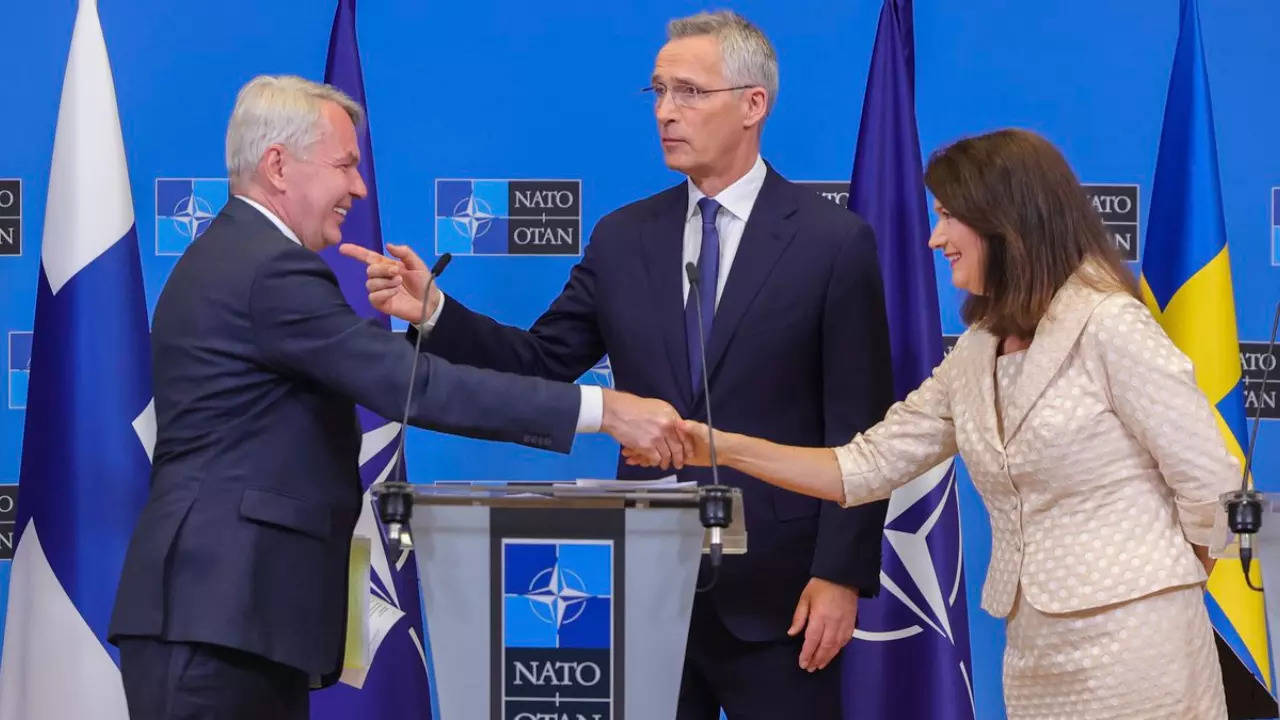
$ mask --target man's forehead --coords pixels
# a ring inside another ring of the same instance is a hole
[[[677,38],[667,43],[659,52],[655,62],[654,74],[676,75],[681,73],[692,72],[703,74],[718,71],[721,61],[718,44],[713,36],[695,36],[684,38]]]

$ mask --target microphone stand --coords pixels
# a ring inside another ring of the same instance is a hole
[[[379,517],[385,528],[387,543],[392,555],[397,555],[403,550],[412,550],[413,544],[408,524],[412,513],[412,485],[402,481],[383,481],[381,491],[376,496]],[[423,334],[420,328],[427,321],[427,310],[435,280],[444,271],[451,259],[451,254],[445,252],[428,272],[428,279],[422,303],[422,316],[416,324],[418,331],[415,341],[414,354],[409,377],[397,449],[388,472],[388,479],[402,460],[408,420],[414,389],[414,380],[420,357],[420,348]]]
[[[1253,536],[1261,530],[1262,516],[1261,497],[1250,483],[1250,475],[1262,411],[1262,403],[1258,402],[1255,414],[1254,425],[1246,454],[1240,490],[1227,496],[1226,506],[1229,529],[1238,536],[1239,554],[1245,581],[1250,589],[1260,592],[1264,589],[1254,585],[1249,574],[1253,557]],[[1267,351],[1269,356],[1274,353],[1278,326],[1280,326],[1280,303],[1278,303]],[[1264,393],[1270,373],[1270,366],[1264,369],[1261,387]]]
[[[701,307],[701,298],[697,268],[693,262],[688,262],[685,266],[697,312],[703,388],[707,411],[708,440],[712,478],[712,485],[699,488],[699,516],[702,525],[710,530],[709,553],[709,562],[711,569],[711,577],[705,586],[697,588],[697,592],[706,592],[713,588],[717,580],[723,552],[723,531],[732,522],[732,501],[731,488],[719,484],[718,465],[714,435],[706,355],[704,323]]]

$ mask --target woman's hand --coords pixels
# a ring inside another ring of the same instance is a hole
[[[677,429],[682,439],[685,450],[684,465],[710,466],[710,450],[707,425],[696,421],[682,420],[677,424]],[[645,467],[652,467],[656,465],[645,455],[638,450],[624,447],[621,451],[627,465]],[[715,439],[718,451],[725,441],[726,432],[716,431]],[[689,447],[694,451],[689,455]]]
[[[1212,573],[1213,568],[1217,560],[1211,557],[1207,547],[1199,545],[1192,545],[1194,551],[1197,557],[1205,569],[1207,575]]]

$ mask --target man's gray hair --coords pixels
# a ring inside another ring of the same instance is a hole
[[[321,131],[321,110],[326,102],[337,103],[357,127],[362,123],[364,110],[346,94],[330,85],[313,82],[296,76],[282,75],[276,76],[262,75],[254,78],[240,90],[228,125],[226,139],[226,159],[228,175],[233,182],[246,180],[255,170],[264,152],[273,144],[281,144],[293,153],[301,155],[318,139]]]
[[[725,77],[730,86],[748,85],[764,87],[768,96],[768,110],[772,109],[779,90],[779,78],[777,58],[772,46],[761,30],[743,17],[730,10],[721,10],[713,12],[703,12],[692,16],[671,20],[667,25],[668,40],[695,36],[710,35],[718,40],[723,61]]]

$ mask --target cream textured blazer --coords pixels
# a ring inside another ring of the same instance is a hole
[[[959,451],[990,514],[993,547],[981,606],[997,618],[1009,615],[1020,584],[1026,601],[1045,613],[1065,613],[1128,600],[1165,588],[1205,581],[1205,574],[1189,543],[1208,545],[1219,495],[1239,485],[1239,465],[1227,452],[1208,401],[1196,385],[1191,362],[1173,344],[1145,307],[1130,295],[1093,290],[1075,276],[1060,289],[1038,327],[1010,401],[1006,426],[999,426],[993,377],[999,338],[980,328],[970,328],[922,386],[891,408],[880,423],[835,450],[843,479],[846,506],[888,497],[892,490]]]

